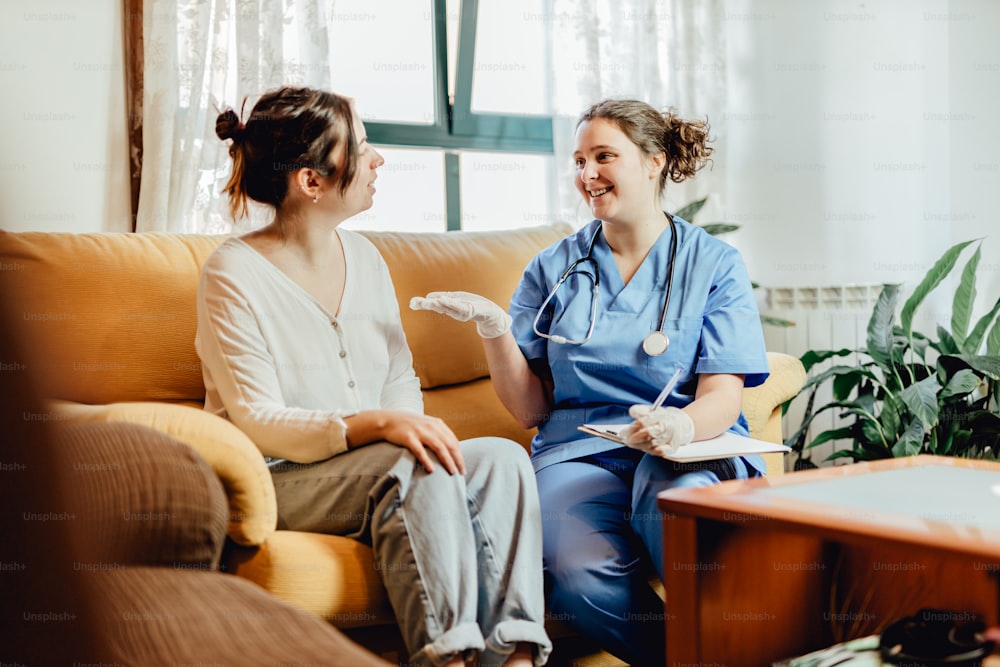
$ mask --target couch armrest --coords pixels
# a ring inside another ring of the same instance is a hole
[[[53,404],[54,412],[60,421],[87,422],[124,422],[151,427],[188,445],[201,455],[221,481],[229,503],[229,516],[227,533],[236,543],[247,546],[261,545],[276,530],[277,520],[276,499],[272,480],[261,453],[245,434],[226,420],[191,406],[156,402],[115,403],[105,405],[90,405],[61,401]]]
[[[780,443],[782,440],[780,426],[781,404],[797,395],[807,378],[804,367],[798,358],[784,353],[767,352],[770,369],[770,375],[764,383],[756,387],[744,389],[743,396],[743,411],[749,425],[751,436],[760,439]]]
[[[60,425],[54,432],[59,455],[54,465],[61,467],[71,520],[80,521],[88,538],[74,565],[75,569],[98,572],[111,571],[134,565],[159,565],[182,569],[217,569],[226,537],[227,503],[219,479],[202,458],[188,446],[153,429],[135,424],[91,422]]]

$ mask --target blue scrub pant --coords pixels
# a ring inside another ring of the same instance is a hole
[[[633,666],[665,664],[664,604],[649,584],[651,565],[663,580],[662,514],[656,507],[656,494],[670,488],[708,486],[727,479],[742,479],[760,474],[739,458],[684,464],[678,464],[628,448],[618,449],[551,465],[536,472],[542,513],[543,559],[549,613],[573,626],[579,632],[598,641],[604,649]]]

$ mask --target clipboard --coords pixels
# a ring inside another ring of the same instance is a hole
[[[772,453],[785,453],[791,451],[791,448],[783,444],[760,440],[728,432],[724,432],[718,436],[705,440],[695,441],[681,447],[676,452],[661,457],[667,460],[684,463],[710,460],[755,454]],[[625,444],[618,433],[629,424],[586,424],[576,427],[582,432],[618,443]]]

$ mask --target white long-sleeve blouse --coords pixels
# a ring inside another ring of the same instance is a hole
[[[423,401],[402,327],[397,301],[386,263],[370,241],[349,230],[338,230],[346,262],[346,283],[339,313],[332,314],[305,290],[245,242],[237,238],[228,239],[205,261],[198,290],[196,348],[201,359],[206,390],[205,410],[230,420],[250,437],[265,456],[299,462],[314,462],[347,450],[343,418],[368,409],[395,409],[423,413]]]

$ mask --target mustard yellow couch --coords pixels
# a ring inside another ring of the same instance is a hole
[[[276,529],[275,497],[268,470],[252,442],[231,423],[202,411],[204,392],[200,364],[193,345],[196,322],[195,298],[201,265],[224,237],[174,234],[0,232],[0,275],[9,306],[22,328],[45,353],[34,370],[49,401],[45,412],[25,419],[129,422],[150,426],[191,445],[210,465],[222,481],[229,502],[228,543],[223,568],[262,586],[280,598],[326,619],[371,646],[394,618],[367,547],[347,538]],[[495,398],[476,329],[427,312],[413,312],[407,307],[410,297],[436,290],[465,290],[480,293],[506,305],[529,257],[571,231],[565,226],[541,226],[506,232],[456,232],[433,234],[364,232],[385,257],[393,277],[405,329],[424,394],[426,412],[443,418],[461,438],[487,434],[509,437],[526,445],[533,433],[520,428]],[[772,375],[764,385],[745,391],[744,408],[753,436],[780,442],[780,404],[796,394],[806,378],[800,362],[791,356],[770,353]],[[771,475],[782,472],[782,459],[775,454],[768,463]]]

